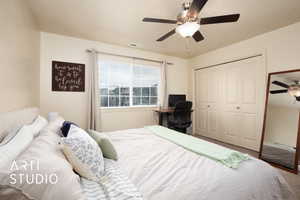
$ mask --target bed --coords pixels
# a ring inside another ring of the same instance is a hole
[[[117,169],[128,178],[128,183],[133,183],[145,200],[217,200],[221,199],[232,200],[295,200],[296,198],[288,185],[280,174],[277,169],[262,161],[254,158],[243,162],[238,169],[232,169],[206,157],[198,155],[154,134],[149,130],[145,128],[134,129],[111,132],[107,133],[118,153],[119,157],[118,161],[108,161],[111,168],[113,165],[113,170]],[[92,199],[111,200],[118,200],[118,198],[99,198],[98,193],[100,192],[95,190],[99,185],[93,186],[94,183],[88,182],[90,188],[83,188],[81,184],[83,179],[73,172],[72,167],[62,153],[59,147],[60,138],[56,133],[64,119],[61,119],[48,126],[39,136],[35,138],[27,148],[16,158],[17,162],[24,160],[39,159],[41,165],[37,172],[47,174],[55,172],[59,177],[57,184],[26,184],[8,185],[9,179],[9,175],[7,171],[0,168],[0,199],[21,199],[27,200],[31,199],[42,200],[62,199],[65,200],[88,200]],[[31,114],[28,120],[18,120],[11,113],[8,118],[15,123],[24,123],[32,120],[35,116]],[[10,123],[2,123],[0,128],[7,128]],[[138,198],[128,198],[128,200],[135,200]],[[25,119],[23,113],[20,118]],[[17,173],[25,173],[23,170]],[[31,171],[32,175],[37,171]]]
[[[217,200],[221,199],[232,200],[264,200],[287,199],[295,199],[290,189],[286,182],[279,173],[277,169],[262,161],[252,157],[250,161],[246,161],[237,169],[231,169],[215,161],[186,150],[181,147],[155,135],[145,128],[112,132],[109,134],[119,154],[119,162],[120,167],[138,187],[146,199],[151,200],[161,199],[180,200],[186,199],[191,200]]]

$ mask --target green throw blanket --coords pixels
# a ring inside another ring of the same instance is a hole
[[[198,154],[214,160],[219,162],[228,167],[233,168],[238,168],[239,164],[244,161],[250,159],[248,155],[217,145],[200,139],[192,136],[186,135],[176,131],[160,126],[147,126],[145,128],[151,131],[155,134],[176,144],[186,149]]]

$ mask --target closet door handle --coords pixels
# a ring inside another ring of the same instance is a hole
[[[210,105],[206,106],[209,108],[210,108]]]
[[[239,111],[240,107],[239,106],[236,107]]]

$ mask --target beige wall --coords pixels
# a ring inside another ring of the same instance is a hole
[[[85,40],[47,33],[41,33],[41,57],[40,80],[40,105],[42,113],[45,115],[49,112],[56,111],[60,113],[65,119],[73,121],[77,123],[82,127],[86,127],[87,121],[87,92],[82,93],[60,92],[51,92],[51,64],[52,60],[81,63],[86,64],[86,74],[89,73],[90,60],[89,54],[85,52],[87,49],[94,48],[100,51],[147,58],[161,60],[165,59],[170,62],[174,63],[174,65],[168,67],[167,71],[168,81],[168,92],[186,94],[188,93],[188,81],[187,79],[189,71],[187,60],[174,57],[170,57],[159,54],[148,52],[126,47],[122,47],[98,42]],[[131,108],[127,109],[104,109],[101,113],[101,125],[103,131],[107,131],[132,128],[137,128],[156,123],[156,116],[153,112],[153,108]],[[86,90],[88,85],[88,78],[86,75]]]
[[[292,147],[296,146],[298,132],[299,110],[296,108],[279,106],[275,106],[269,105],[268,108],[266,123],[265,142],[277,143],[282,144],[288,145]]]
[[[4,112],[29,106],[38,106],[39,100],[39,52],[39,44],[40,40],[38,31],[34,20],[29,9],[26,4],[26,1],[22,0],[2,0],[0,3],[0,24],[1,28],[0,35],[0,89],[1,93],[0,104],[0,112]]]

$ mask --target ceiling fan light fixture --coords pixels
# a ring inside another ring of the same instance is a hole
[[[300,85],[293,85],[289,87],[288,90],[289,95],[296,97],[300,97]]]
[[[183,37],[191,37],[193,36],[195,32],[199,30],[200,26],[197,22],[187,22],[183,24],[178,26],[176,29],[176,32],[180,34]]]

